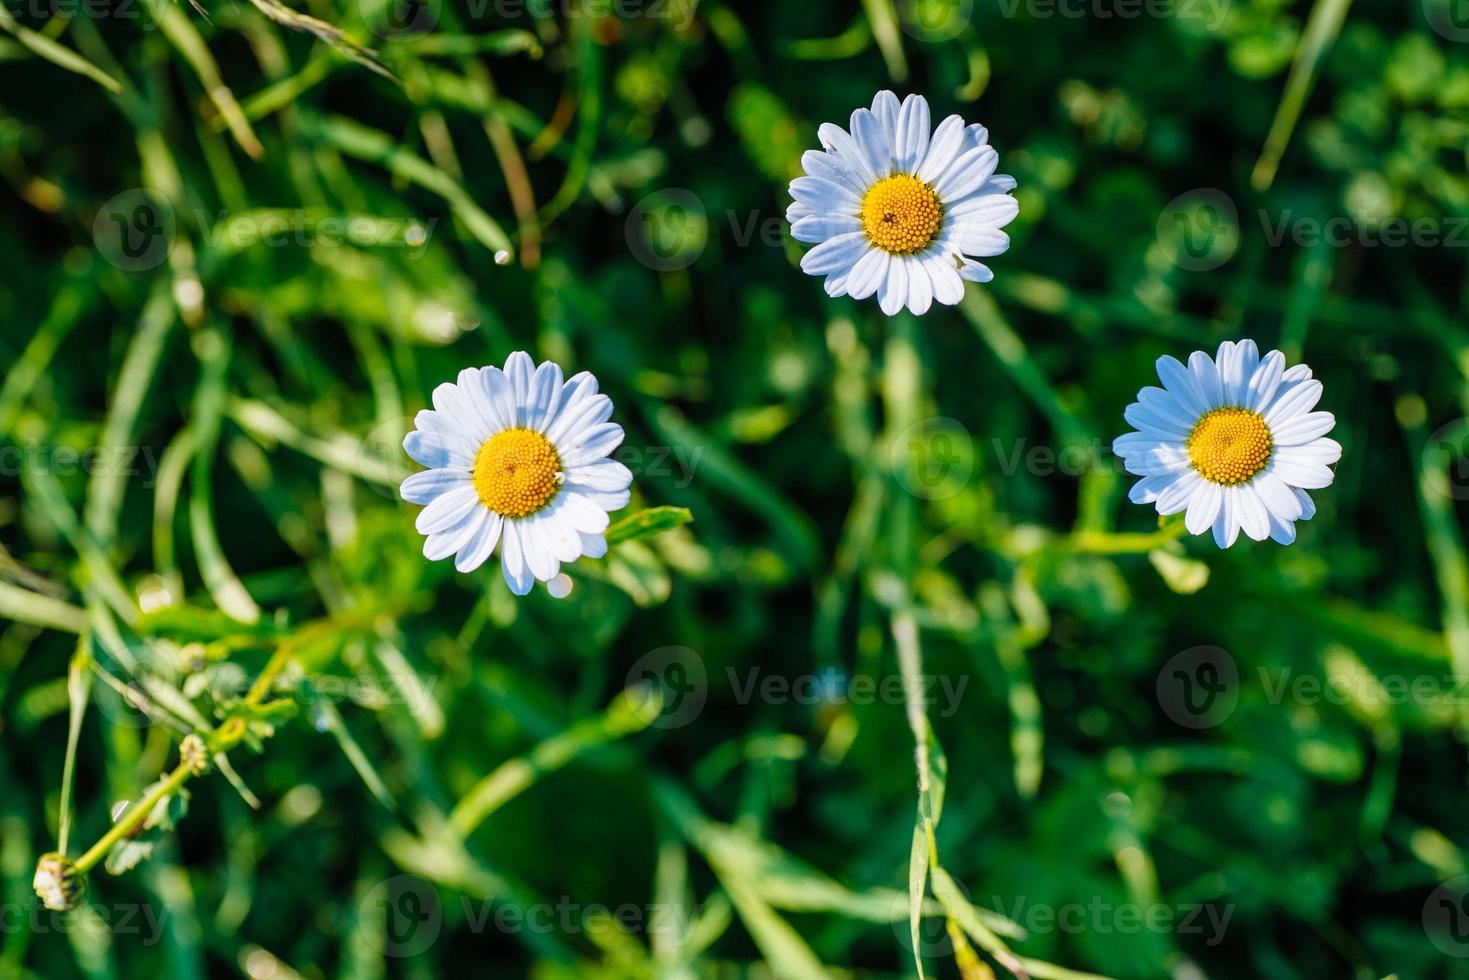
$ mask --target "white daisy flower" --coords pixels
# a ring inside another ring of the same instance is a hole
[[[563,369],[550,361],[535,366],[526,352],[514,352],[502,369],[492,366],[464,369],[454,383],[440,384],[432,394],[434,409],[419,412],[403,447],[412,458],[428,468],[405,479],[400,491],[404,501],[425,505],[415,524],[426,537],[423,555],[433,561],[454,555],[456,569],[466,573],[480,566],[500,544],[502,570],[513,594],[526,595],[537,578],[558,598],[570,592],[570,578],[560,574],[561,565],[583,556],[600,558],[607,550],[604,533],[609,523],[608,514],[629,504],[631,473],[625,465],[608,457],[624,440],[623,428],[608,421],[614,407],[590,373],[583,372],[563,382]]]
[[[817,245],[802,258],[801,268],[810,275],[824,276],[827,294],[862,300],[875,295],[883,312],[892,316],[906,306],[914,315],[926,313],[934,300],[948,306],[961,302],[965,281],[988,282],[994,277],[990,269],[969,257],[997,256],[1009,249],[1009,236],[1000,230],[1018,214],[1018,204],[1010,194],[1017,182],[1010,176],[995,174],[997,156],[982,125],[966,125],[959,115],[951,115],[931,131],[929,105],[922,96],[910,95],[901,104],[891,91],[880,91],[869,108],[858,108],[850,118],[850,132],[828,122],[818,129],[824,151],[807,151],[801,160],[806,175],[791,182],[788,217],[795,239]]]
[[[1158,359],[1157,368],[1163,387],[1144,387],[1123,416],[1137,430],[1115,439],[1112,450],[1124,459],[1127,472],[1143,477],[1128,493],[1134,503],[1155,503],[1159,515],[1186,512],[1185,528],[1196,536],[1211,528],[1218,546],[1231,547],[1241,529],[1255,541],[1269,537],[1284,545],[1295,541],[1295,521],[1311,519],[1316,509],[1307,491],[1330,486],[1335,476],[1330,466],[1341,458],[1342,446],[1325,435],[1336,425],[1333,413],[1313,410],[1324,390],[1305,364],[1286,369],[1284,354],[1274,350],[1261,359],[1254,341],[1222,342],[1214,359],[1201,351],[1191,354],[1187,367],[1168,355]]]

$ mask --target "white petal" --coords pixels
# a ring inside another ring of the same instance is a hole
[[[851,116],[851,131],[853,138],[867,165],[878,177],[884,177],[891,173],[891,152],[881,124],[873,113],[865,108],[858,108]]]
[[[837,235],[845,235],[863,232],[862,224],[857,217],[845,214],[824,213],[802,218],[792,224],[791,233],[796,240],[807,243],[818,244]]]
[[[1223,406],[1223,389],[1216,366],[1208,354],[1202,351],[1197,351],[1190,355],[1189,367],[1195,390],[1204,406],[1209,410]]]
[[[1285,365],[1284,355],[1278,351],[1272,351],[1265,356],[1248,382],[1246,400],[1243,405],[1256,412],[1261,412],[1274,398],[1278,392]]]
[[[516,520],[506,520],[504,524],[502,535],[503,544],[501,561],[503,575],[512,593],[518,596],[523,596],[529,593],[534,581],[534,577],[525,561],[521,536],[521,526],[523,522]]]
[[[582,556],[581,539],[572,522],[566,519],[567,496],[563,494],[550,507],[534,516],[537,529],[544,545],[548,547],[551,556],[561,563],[570,563]]]
[[[1313,500],[1308,493],[1301,489],[1293,487],[1292,489],[1301,504],[1301,520],[1309,520],[1315,516],[1316,512],[1316,507]]]
[[[873,172],[867,165],[863,155],[850,134],[840,127],[830,123],[824,123],[818,129],[818,137],[828,152],[836,156],[842,165],[856,174],[864,186],[870,186],[880,175]]]
[[[1327,438],[1320,438],[1305,444],[1286,447],[1277,450],[1276,455],[1280,458],[1305,463],[1314,463],[1326,465],[1334,464],[1340,460],[1343,451],[1341,445],[1335,440]]]
[[[1192,432],[1198,421],[1198,416],[1192,413],[1191,407],[1165,389],[1145,385],[1138,393],[1138,402],[1152,414],[1160,417],[1170,423],[1170,431],[1175,431],[1185,437]]]
[[[1167,474],[1146,477],[1137,481],[1129,491],[1129,500],[1134,503],[1139,504],[1151,503],[1157,500],[1163,490],[1167,489],[1178,477],[1173,474]]]
[[[1158,442],[1148,450],[1124,457],[1124,468],[1129,473],[1142,476],[1158,475],[1183,471],[1190,468],[1191,462],[1187,450],[1176,444]]]
[[[500,368],[491,366],[482,370],[480,376],[480,385],[488,411],[493,430],[497,432],[516,427],[517,407],[512,383]]]
[[[480,405],[480,411],[488,422],[492,433],[514,428],[516,424],[516,397],[504,372],[493,365],[480,369],[476,395]]]
[[[955,248],[964,254],[979,257],[992,257],[1005,253],[1012,243],[1008,234],[986,224],[977,222],[967,222],[954,230],[951,240]]]
[[[473,484],[466,483],[437,496],[419,513],[415,522],[416,529],[422,534],[427,535],[442,532],[458,524],[475,508],[484,509]]]
[[[818,276],[848,272],[866,255],[874,251],[865,233],[859,232],[832,236],[805,254],[801,261],[801,269],[808,274]]]
[[[488,427],[469,400],[456,384],[447,382],[435,387],[432,398],[436,411],[452,419],[465,434],[468,439],[482,442],[489,434]]]
[[[858,197],[865,192],[866,187],[857,174],[842,164],[838,157],[820,150],[807,150],[802,157],[802,168],[805,174],[836,184]]]
[[[1242,530],[1254,541],[1263,541],[1269,536],[1270,528],[1269,513],[1265,505],[1252,485],[1242,485],[1230,488],[1235,495],[1239,510],[1239,518]]]
[[[607,543],[604,534],[581,534],[582,552],[585,557],[596,559],[604,556],[608,549]]]
[[[526,426],[535,431],[542,432],[555,417],[564,384],[562,369],[553,362],[547,361],[538,366],[530,382],[529,400],[526,407],[525,422]]]
[[[400,494],[403,500],[415,504],[428,504],[443,493],[459,488],[471,486],[471,473],[463,468],[439,468],[426,470],[413,474],[405,479],[400,487]]]
[[[901,106],[895,140],[896,148],[896,164],[899,172],[914,173],[923,161],[929,147],[931,130],[930,110],[925,98],[921,95],[911,94],[904,99]]]
[[[515,351],[508,357],[503,371],[511,384],[516,412],[516,427],[526,427],[531,385],[534,372],[534,363],[526,351]]]
[[[912,264],[909,270],[908,285],[909,290],[908,299],[908,310],[915,315],[923,315],[930,309],[933,298],[932,282],[921,262]]]
[[[1293,543],[1296,538],[1296,528],[1294,522],[1285,520],[1272,513],[1270,521],[1270,538],[1280,544],[1287,545]]]
[[[852,213],[860,208],[861,202],[859,198],[847,185],[812,176],[796,178],[790,185],[790,193],[795,200],[808,206],[818,213]]]
[[[931,254],[922,258],[923,268],[927,273],[931,283],[934,299],[942,304],[953,306],[962,301],[964,293],[964,285],[957,269],[946,255],[938,254]]]
[[[1189,502],[1185,523],[1188,532],[1195,535],[1200,534],[1209,529],[1216,519],[1223,499],[1222,487],[1207,481],[1202,481]]]
[[[613,406],[611,399],[604,394],[596,394],[580,400],[576,404],[562,407],[555,420],[546,428],[545,435],[552,444],[559,447],[563,442],[574,441],[578,435],[586,429],[606,422],[611,417]]]
[[[969,261],[958,270],[962,279],[973,282],[984,283],[992,281],[994,277],[993,271],[987,266],[981,263]]]
[[[603,459],[566,470],[567,481],[601,491],[614,491],[626,489],[632,482],[632,473],[623,463],[609,459]]]
[[[1184,440],[1189,436],[1189,430],[1180,426],[1173,416],[1164,416],[1150,406],[1139,403],[1133,403],[1124,410],[1124,418],[1126,422],[1147,435],[1153,435],[1160,439]]]
[[[599,491],[569,482],[564,484],[560,492],[564,494],[575,494],[583,497],[604,512],[611,513],[618,511],[627,505],[630,499],[630,491],[626,489],[618,491]]]
[[[989,193],[970,196],[946,209],[945,218],[956,223],[979,223],[992,228],[999,228],[1007,224],[1018,214],[1019,204],[1017,200],[1008,194]]]
[[[1331,412],[1317,411],[1298,415],[1288,419],[1271,429],[1272,440],[1278,446],[1286,447],[1303,446],[1323,436],[1335,427],[1335,417]]]
[[[958,200],[979,190],[993,173],[997,165],[998,155],[993,148],[987,146],[963,151],[939,179],[935,186],[941,200]]]
[[[1334,479],[1334,474],[1328,467],[1319,463],[1302,461],[1279,454],[1271,458],[1269,468],[1289,485],[1303,489],[1321,489],[1330,485]]]
[[[1187,415],[1196,421],[1208,408],[1201,401],[1193,384],[1188,369],[1180,362],[1171,356],[1165,355],[1158,358],[1156,368],[1159,377],[1165,389],[1175,397],[1187,410]]]
[[[568,491],[564,490],[557,498],[556,517],[580,533],[599,534],[604,533],[610,523],[607,511],[596,505],[590,497],[575,490]]]
[[[1296,521],[1301,515],[1300,502],[1290,487],[1273,471],[1268,469],[1255,477],[1251,484],[1266,508],[1273,515],[1287,521]]]
[[[1240,529],[1238,500],[1231,488],[1227,488],[1224,493],[1220,510],[1213,527],[1213,534],[1216,544],[1221,548],[1229,548],[1235,543]]]
[[[535,578],[541,581],[548,581],[560,571],[560,563],[555,556],[556,545],[547,528],[545,518],[538,514],[519,522],[523,554],[525,560]]]
[[[909,267],[917,268],[917,261],[895,257],[889,264],[887,275],[884,281],[879,287],[877,297],[881,311],[889,316],[895,315],[903,309],[906,304],[909,293]],[[918,268],[918,274],[923,275],[922,270]]]
[[[988,144],[988,129],[981,124],[975,123],[967,126],[965,130],[964,147],[968,149]]]
[[[457,386],[467,408],[475,414],[478,424],[475,429],[486,437],[498,429],[496,422],[496,414],[486,391],[484,373],[485,369],[477,368],[461,370],[457,378]]]
[[[872,296],[885,280],[891,257],[888,253],[874,248],[868,250],[854,266],[848,276],[847,293],[854,299],[861,300]]]
[[[562,465],[568,469],[573,469],[609,455],[623,441],[624,432],[621,426],[614,423],[603,423],[584,429],[564,445],[558,445]]]
[[[1160,493],[1156,505],[1157,512],[1161,515],[1175,514],[1185,509],[1202,483],[1202,479],[1194,471],[1185,471]]]
[[[1143,455],[1164,445],[1167,441],[1141,432],[1130,432],[1115,438],[1112,447],[1113,454],[1126,458],[1136,455]]]
[[[487,518],[489,512],[487,508],[479,507],[470,510],[460,522],[440,532],[430,534],[426,537],[423,549],[424,556],[431,561],[440,560],[455,553],[469,543],[475,533]]]
[[[1231,405],[1243,404],[1238,399],[1238,394],[1247,379],[1242,376],[1236,342],[1226,340],[1220,343],[1214,359],[1223,386],[1225,403]]]
[[[891,90],[881,90],[874,97],[871,107],[872,112],[881,126],[890,159],[894,148],[898,119],[901,109],[896,95]]]
[[[486,511],[485,518],[477,528],[468,544],[460,549],[455,561],[456,570],[462,573],[468,573],[478,568],[490,557],[499,538],[505,519],[497,513]]]
[[[596,377],[589,372],[583,371],[568,379],[564,388],[561,401],[563,408],[573,405],[586,398],[596,394],[599,390]]]
[[[934,133],[922,162],[919,166],[916,175],[922,181],[931,184],[948,169],[962,148],[964,139],[964,121],[957,115],[950,115],[938,126]]]
[[[431,409],[418,411],[415,416],[414,428],[443,435],[455,436],[468,441],[469,435],[459,423],[450,416]]]
[[[407,454],[417,462],[431,469],[453,467],[467,471],[473,464],[476,449],[460,435],[421,430],[415,430],[406,434],[403,445]]]
[[[1236,344],[1235,354],[1239,364],[1239,368],[1242,380],[1239,388],[1233,392],[1231,404],[1240,405],[1246,405],[1249,382],[1259,367],[1260,359],[1258,348],[1253,340],[1245,339]]]
[[[1272,404],[1262,414],[1266,423],[1273,431],[1277,426],[1291,418],[1308,413],[1313,409],[1321,397],[1324,389],[1320,381],[1311,380],[1295,384],[1287,388],[1282,387]]]

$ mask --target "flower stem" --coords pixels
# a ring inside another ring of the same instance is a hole
[[[1094,531],[1079,531],[1071,535],[1066,542],[1073,551],[1089,554],[1109,555],[1146,553],[1170,545],[1185,536],[1187,532],[1183,520],[1166,524],[1153,533],[1114,533]]]
[[[192,774],[187,766],[181,764],[138,805],[133,807],[75,863],[78,873],[85,873],[106,855],[117,842],[134,831],[162,800],[176,792]]]
[[[196,773],[186,762],[181,762],[141,803],[133,807],[75,862],[76,871],[85,874],[103,858],[116,843],[136,830],[160,802],[177,792]],[[273,682],[289,662],[295,647],[292,642],[282,641],[242,701],[246,708],[258,707],[267,695]],[[225,752],[239,744],[247,733],[248,727],[244,719],[237,716],[230,719],[209,737],[208,744],[211,754]]]

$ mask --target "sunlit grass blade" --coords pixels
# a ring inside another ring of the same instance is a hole
[[[112,93],[120,93],[124,90],[122,84],[82,56],[47,36],[32,30],[18,23],[9,10],[0,7],[0,29],[10,34],[29,51],[59,67],[91,79]]]
[[[1320,63],[1340,32],[1352,0],[1315,0],[1296,52],[1283,94],[1260,155],[1251,175],[1251,185],[1258,190],[1266,190],[1272,184],[1282,158],[1311,89]]]

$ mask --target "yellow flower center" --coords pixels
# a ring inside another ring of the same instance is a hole
[[[524,428],[512,428],[500,432],[486,441],[477,453],[473,470],[473,482],[480,500],[490,509],[508,518],[522,518],[537,512],[549,503],[560,488],[562,477],[559,456],[554,446],[541,434]]]
[[[1194,427],[1187,441],[1188,453],[1195,469],[1200,475],[1214,483],[1232,486],[1248,482],[1268,463],[1273,445],[1271,434],[1264,420],[1258,413],[1243,408],[1232,407],[1215,409],[1204,414]]]
[[[942,225],[943,211],[938,195],[931,186],[910,175],[897,174],[876,181],[866,193],[862,202],[861,214],[864,230],[873,245],[891,254],[906,255],[915,253],[927,247],[937,235]]]

